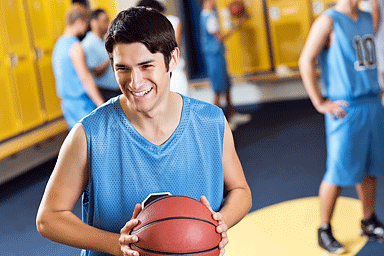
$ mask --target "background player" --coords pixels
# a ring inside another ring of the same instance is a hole
[[[93,76],[101,94],[106,102],[111,98],[120,95],[121,93],[119,86],[116,81],[105,46],[105,36],[108,30],[109,23],[109,18],[104,9],[97,9],[91,12],[90,25],[91,29],[86,36],[82,41],[82,46],[85,52],[87,65]]]
[[[380,98],[381,91],[377,78],[377,74],[374,36],[379,24],[379,8],[376,0],[371,0],[372,14],[358,10],[359,0],[339,0],[334,7],[326,11],[314,22],[299,61],[300,70],[305,87],[316,110],[325,115],[325,122],[327,141],[327,169],[319,190],[321,225],[318,231],[318,241],[320,246],[329,252],[342,253],[346,249],[333,236],[330,222],[333,214],[336,201],[340,193],[341,187],[355,186],[363,207],[363,219],[361,223],[363,234],[375,239],[383,240],[384,236],[383,226],[377,219],[375,213],[376,180],[375,176],[383,174],[384,160],[384,113]],[[317,57],[322,73],[323,92],[317,84],[315,66]]]
[[[56,42],[52,55],[52,63],[56,84],[57,95],[61,98],[61,106],[64,117],[70,129],[82,118],[91,112],[98,106],[102,105],[104,101],[97,87],[87,66],[84,51],[78,38],[84,36],[88,28],[89,22],[90,12],[87,8],[80,4],[74,4],[68,11],[66,17],[66,27],[64,33]]]
[[[220,106],[220,95],[225,94],[229,124],[232,130],[236,130],[237,126],[249,122],[252,117],[248,114],[243,114],[237,113],[233,107],[230,91],[231,82],[227,70],[225,56],[224,57],[225,50],[223,42],[232,34],[237,31],[241,23],[246,17],[246,16],[238,20],[231,30],[226,33],[221,32],[220,29],[216,11],[216,0],[199,0],[199,2],[202,6],[202,10],[200,18],[201,38],[201,45],[206,65],[208,76],[212,85],[215,94],[214,99],[214,103],[216,106]]]

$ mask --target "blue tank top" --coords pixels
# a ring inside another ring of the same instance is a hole
[[[207,25],[209,18],[210,18],[214,15],[216,16],[215,18],[217,19],[216,13],[214,11],[208,12],[206,12],[202,11],[200,17],[201,38],[201,43],[202,51],[206,54],[213,54],[224,53],[225,49],[223,43],[216,39],[214,35],[209,33],[207,29]]]
[[[56,43],[52,55],[52,65],[56,83],[56,87],[57,95],[62,99],[61,105],[64,116],[70,128],[72,128],[75,123],[95,109],[97,107],[86,93],[82,83],[72,63],[69,52],[72,46],[79,41],[75,36],[61,36]]]
[[[371,14],[359,10],[359,17],[356,22],[349,17],[331,8],[323,13],[329,16],[333,19],[333,31],[334,35],[329,49],[323,50],[319,56],[318,60],[322,73],[321,77],[323,84],[323,96],[335,100],[343,99],[349,101],[359,98],[377,96],[381,91],[377,75],[377,65],[375,47],[375,38],[372,18]]]
[[[199,200],[200,196],[205,195],[214,210],[218,211],[222,203],[224,190],[223,168],[222,163],[224,128],[224,115],[220,108],[194,99],[183,96],[183,107],[180,123],[170,138],[162,145],[158,146],[151,143],[138,133],[125,116],[117,96],[81,120],[87,136],[89,164],[89,183],[83,197],[83,221],[92,226],[105,230],[118,233],[125,224],[131,218],[135,205],[142,202],[151,193],[169,192],[172,194],[185,195]],[[106,255],[106,254],[84,250],[81,255]]]

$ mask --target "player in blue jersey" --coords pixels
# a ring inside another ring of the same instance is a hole
[[[189,196],[199,200],[212,210],[213,218],[219,221],[217,232],[221,234],[220,255],[226,253],[224,248],[228,241],[226,231],[244,217],[251,208],[251,194],[235,149],[231,131],[221,109],[215,106],[170,91],[171,72],[178,66],[179,54],[172,25],[165,16],[151,9],[140,7],[120,12],[109,28],[106,45],[118,83],[123,94],[110,100],[77,123],[69,134],[62,147],[55,168],[49,181],[38,212],[37,221],[38,231],[44,236],[54,241],[84,249],[81,255],[139,255],[129,245],[137,241],[137,237],[129,233],[138,222],[135,218],[142,209],[140,203],[151,193],[167,192]],[[75,204],[82,195],[83,212],[82,221],[71,212]]]
[[[78,38],[84,36],[88,27],[89,22],[90,12],[87,8],[80,4],[74,4],[68,11],[66,17],[66,27],[64,33],[56,42],[52,55],[52,66],[54,73],[56,84],[56,88],[57,94],[61,100],[61,108],[65,119],[70,129],[82,118],[91,112],[98,106],[102,105],[104,101],[87,66],[84,51]]]
[[[325,115],[325,122],[327,142],[327,153],[326,172],[319,188],[321,226],[318,230],[318,244],[324,249],[333,253],[342,253],[346,249],[333,236],[331,226],[331,220],[336,202],[342,187],[355,186],[363,208],[363,218],[361,222],[362,233],[372,239],[384,241],[384,231],[382,223],[378,221],[375,212],[376,176],[384,174],[384,113],[380,98],[381,90],[378,81],[377,74],[374,36],[380,20],[377,0],[371,0],[372,14],[358,10],[359,0],[339,0],[334,7],[326,11],[314,22],[299,61],[300,70],[305,87],[313,104],[317,111]],[[322,91],[318,85],[316,79],[315,65],[317,60],[321,69]]]

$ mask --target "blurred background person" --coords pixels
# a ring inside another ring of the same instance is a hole
[[[246,17],[239,19],[232,29],[225,33],[221,33],[219,23],[216,11],[216,0],[199,0],[199,2],[202,6],[202,10],[200,18],[201,38],[201,45],[205,60],[208,76],[212,85],[215,94],[214,99],[214,104],[220,107],[220,102],[219,104],[221,94],[225,94],[227,107],[228,121],[232,130],[236,129],[238,125],[245,124],[251,120],[251,114],[241,114],[236,112],[232,104],[230,91],[231,83],[230,78],[227,72],[225,54],[225,50],[223,42],[225,40],[236,31],[237,31],[241,23]]]
[[[185,72],[185,61],[181,53],[180,55],[179,62],[177,67],[172,73],[170,84],[170,90],[184,95],[189,97],[188,85],[188,81],[187,76]],[[171,23],[175,31],[176,42],[177,42],[179,48],[181,47],[182,35],[182,24],[178,16],[171,15],[166,16]],[[166,9],[164,5],[160,2],[155,0],[142,0],[138,2],[137,6],[149,7],[156,10],[165,15]]]
[[[107,52],[106,52],[104,39],[110,22],[109,18],[105,10],[101,9],[97,9],[91,12],[90,23],[91,31],[89,31],[84,39],[83,38],[82,44],[86,57],[86,62],[89,68],[104,100],[106,101],[121,94],[121,92],[114,75]]]
[[[82,37],[86,32],[89,26],[90,10],[80,4],[75,4],[67,11],[66,22],[66,26],[63,35],[57,41],[54,48],[52,56],[52,63],[56,84],[57,95],[61,98],[61,106],[64,117],[70,129],[82,118],[104,103],[104,101],[97,87],[87,66],[85,58],[85,54],[78,37]]]

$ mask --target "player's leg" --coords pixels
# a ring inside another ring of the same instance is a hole
[[[230,89],[229,87],[225,92],[225,96],[227,105],[227,110],[228,116],[232,117],[235,113],[234,107],[233,107],[231,98]]]
[[[383,157],[384,153],[384,140],[383,136],[384,130],[384,110],[383,110],[380,98],[372,100],[365,108],[365,112],[371,117],[369,125],[370,137],[370,145],[366,168],[367,174],[362,182],[356,185],[356,189],[363,206],[363,219],[361,223],[362,234],[372,239],[380,242],[384,242],[384,226],[377,218],[375,213],[376,191],[376,175],[384,175],[384,161]]]
[[[363,213],[363,220],[366,220],[370,218],[375,211],[376,188],[376,177],[370,176],[366,176],[363,182],[359,183],[356,185],[356,189],[358,196],[362,203]]]
[[[319,191],[320,205],[320,212],[321,226],[318,230],[318,242],[319,246],[328,251],[334,253],[341,253],[345,252],[344,246],[337,241],[334,237],[332,232],[332,228],[330,223],[332,218],[337,199],[340,194],[341,188],[338,186],[329,183],[325,181],[322,181]]]
[[[338,186],[331,184],[327,183],[326,181],[322,181],[320,187],[319,191],[320,205],[320,216],[321,224],[322,226],[328,224],[330,224],[334,210],[335,205],[337,199],[340,194],[341,188]]]
[[[214,99],[213,104],[219,107],[220,107],[219,100],[220,102],[220,93],[219,92],[215,92],[214,95]]]

